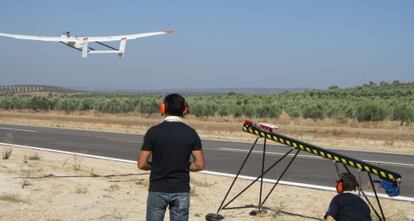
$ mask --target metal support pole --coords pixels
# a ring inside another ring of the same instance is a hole
[[[340,173],[339,171],[338,162],[337,161],[333,161],[335,166],[336,172],[338,176],[339,179],[340,177],[339,178]]]
[[[358,196],[362,195],[361,194],[361,192],[362,186],[361,188],[362,184],[362,172],[360,169],[358,172],[359,177],[359,181],[357,182],[361,185],[358,185]]]
[[[375,187],[370,173],[368,173],[368,176],[373,190],[375,195],[376,199],[378,205],[382,216],[382,220],[385,221],[385,217],[383,211],[379,198],[377,194],[376,189]]]
[[[260,214],[261,211],[262,199],[263,180],[264,176],[261,177],[260,189],[259,200],[259,205],[258,203],[259,207],[258,209]],[[266,140],[268,139],[264,139],[263,151],[262,160],[262,164],[261,173],[262,175],[264,171],[265,161],[266,145]]]
[[[372,204],[363,190],[361,188],[361,192],[365,199],[368,203],[369,205],[373,210],[376,215],[379,219],[381,221],[386,221],[384,220],[383,220],[377,211]]]
[[[289,163],[283,171],[279,177],[277,181],[273,186],[271,190],[270,190],[268,194],[263,201],[261,205],[259,205],[259,208],[263,206],[263,205],[271,194],[275,188],[278,184],[279,182],[287,171],[288,169],[296,158],[298,154],[300,151],[300,149],[297,149],[297,151],[290,161]]]
[[[287,156],[295,149],[291,149],[286,153],[272,165],[267,169],[264,172],[264,173],[259,176],[254,180],[239,193],[231,200],[226,204],[221,208],[224,209],[237,198],[243,193],[256,182],[263,176],[267,173],[275,166]]]
[[[233,180],[233,181],[228,190],[217,211],[216,214],[218,214],[220,210],[221,210],[223,205],[229,194],[238,177],[245,165],[256,144],[259,138],[258,136],[255,141],[251,147],[242,164],[237,173],[237,174]]]

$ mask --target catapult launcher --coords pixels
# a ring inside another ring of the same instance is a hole
[[[216,213],[211,213],[205,216],[207,221],[215,221],[225,219],[219,212],[223,210],[236,209],[254,208],[249,215],[255,215],[265,213],[268,207],[264,207],[264,204],[270,196],[282,178],[298,156],[299,152],[303,151],[334,162],[337,174],[339,174],[339,169],[338,165],[342,165],[346,172],[351,173],[350,167],[355,169],[359,174],[358,189],[358,193],[362,195],[376,215],[380,221],[385,221],[384,213],[375,187],[374,182],[379,182],[381,186],[390,197],[398,196],[400,192],[401,175],[397,173],[363,161],[337,153],[333,151],[283,135],[273,132],[278,127],[273,125],[264,123],[255,123],[247,119],[242,126],[243,131],[255,135],[256,138],[240,167],[221,203]],[[241,191],[235,195],[232,199],[228,200],[227,199],[234,185],[256,145],[259,139],[264,139],[263,144],[261,168],[261,174]],[[259,201],[258,205],[251,205],[230,207],[230,204],[243,194],[248,189],[260,180]],[[265,160],[267,140],[273,141],[291,148],[283,155],[267,168],[265,168]],[[271,170],[290,154],[294,155],[289,160],[287,166],[283,168],[279,176],[268,193],[264,197],[263,188],[263,183],[264,175],[268,174]],[[363,172],[367,174],[380,212],[375,208],[362,188],[361,181]],[[378,177],[381,181],[374,181],[372,176]]]

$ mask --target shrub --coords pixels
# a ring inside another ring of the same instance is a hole
[[[29,160],[36,161],[40,160],[40,156],[36,153],[35,153],[31,155],[27,158]]]
[[[306,105],[303,110],[303,116],[306,120],[306,118],[310,118],[314,120],[316,120],[323,119],[325,116],[324,110],[322,106],[323,105],[317,104],[308,104],[310,105]]]
[[[400,103],[402,104],[397,104],[393,109],[393,120],[399,120],[401,127],[405,122],[408,124],[414,121],[414,108],[407,103]]]
[[[386,117],[386,113],[385,108],[381,105],[377,104],[379,103],[367,102],[369,103],[364,103],[359,105],[357,108],[357,119],[360,121],[381,121],[385,119]]]
[[[10,158],[12,154],[13,149],[11,148],[6,148],[8,149],[3,149],[2,158],[3,160],[7,160],[10,159]]]

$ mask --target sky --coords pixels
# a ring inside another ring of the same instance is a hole
[[[365,0],[333,1],[328,0],[278,1],[217,0],[203,1],[176,0],[164,1],[76,1],[55,1],[49,0],[35,1],[3,0],[0,4],[0,32],[33,35],[58,36],[66,30],[77,36],[95,36],[149,32],[175,29],[174,34],[128,41],[124,58],[119,58],[115,55],[91,55],[86,59],[81,58],[80,53],[59,43],[37,42],[0,38],[0,85],[21,84],[37,84],[79,88],[140,90],[219,88],[326,88],[330,86],[351,87],[372,81],[376,82],[399,80],[405,82],[414,81],[414,1]]]

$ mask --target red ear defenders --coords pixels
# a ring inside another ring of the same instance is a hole
[[[166,111],[166,106],[164,102],[161,102],[160,105],[160,111],[162,115],[165,115]]]
[[[165,115],[166,113],[166,105],[163,101],[160,105],[160,111],[162,115]],[[187,103],[185,103],[184,108],[183,115],[189,114],[190,110],[189,111],[189,107]]]
[[[342,177],[341,179],[337,181],[336,185],[336,189],[337,193],[343,193],[344,189],[343,191],[343,184]]]

